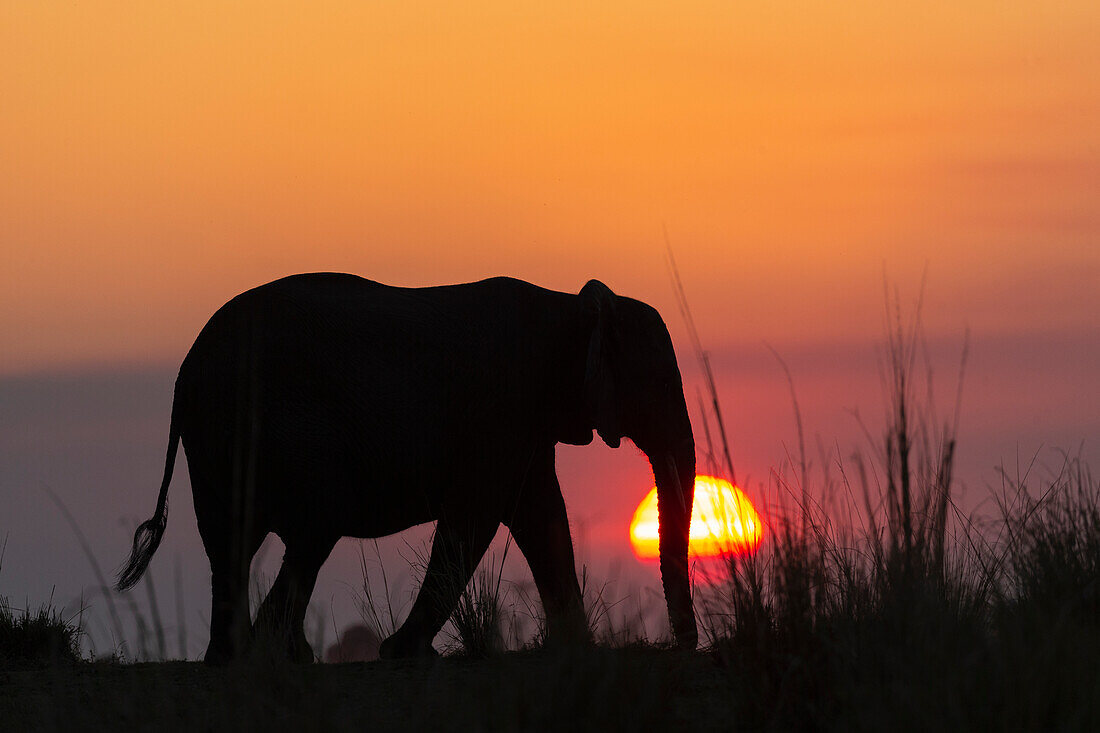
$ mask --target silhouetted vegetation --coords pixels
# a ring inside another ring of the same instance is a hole
[[[748,555],[730,555],[704,588],[700,602],[709,653],[723,672],[739,725],[749,730],[890,730],[1095,729],[1100,722],[1100,616],[1097,595],[1100,579],[1100,487],[1081,462],[1066,455],[1060,468],[1041,480],[1029,472],[1019,477],[1004,476],[997,517],[963,516],[955,503],[953,479],[958,401],[953,419],[934,430],[930,372],[923,401],[915,400],[914,368],[920,343],[918,320],[904,329],[898,316],[887,344],[884,367],[890,407],[881,438],[872,440],[871,457],[858,452],[846,460],[823,451],[820,480],[812,486],[801,433],[798,454],[772,476],[780,498],[770,509],[771,542]]]
[[[503,556],[497,565],[494,557],[489,556],[461,593],[458,604],[450,620],[454,650],[474,658],[484,658],[500,654],[505,648],[505,633],[504,626],[507,610],[504,605],[503,588]]]
[[[79,661],[79,642],[82,631],[79,619],[71,620],[65,618],[49,604],[44,605],[36,611],[13,609],[7,599],[0,598],[0,666],[17,665],[50,665],[62,663],[74,663]]]
[[[1097,607],[1100,488],[1080,463],[1068,460],[1064,469],[1046,481],[1038,500],[1023,482],[1010,485],[1014,498],[998,522],[982,526],[958,516],[931,532],[914,532],[906,544],[904,528],[936,526],[917,513],[887,514],[883,524],[870,523],[859,534],[834,525],[816,508],[774,520],[771,546],[753,555],[727,558],[724,575],[704,592],[701,603],[710,654],[722,670],[740,722],[748,729],[1053,729],[1089,729],[1100,723],[1100,674],[1094,661],[1100,657],[1100,614]]]
[[[66,619],[48,602],[35,611],[28,608],[15,610],[7,598],[0,596],[0,673],[5,667],[30,665],[34,666],[51,665],[78,662],[80,654],[80,641],[83,631],[80,615],[73,619]],[[7,539],[0,543],[0,573],[2,571]]]

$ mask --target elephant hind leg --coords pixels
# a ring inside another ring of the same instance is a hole
[[[286,550],[281,568],[275,581],[257,613],[252,639],[272,644],[280,654],[284,653],[293,661],[304,663],[312,662],[314,658],[313,652],[304,634],[303,625],[306,612],[316,581],[319,570],[336,544],[338,537],[318,537],[300,538],[292,537],[285,540]]]
[[[445,512],[437,522],[431,553],[423,582],[408,617],[399,629],[379,646],[379,654],[383,659],[434,655],[433,640],[451,614],[497,530],[499,523],[495,518],[480,516],[468,511]]]
[[[255,510],[252,502],[243,500],[239,493],[227,488],[231,483],[221,478],[230,474],[228,470],[208,460],[209,452],[187,446],[197,524],[211,567],[212,603],[210,621],[210,640],[204,660],[210,664],[225,664],[244,652],[250,627],[248,588],[251,561],[268,531],[265,519]]]
[[[211,564],[212,601],[210,627],[210,640],[204,659],[206,663],[216,665],[225,664],[237,657],[244,651],[250,626],[249,619],[248,581],[251,560],[267,532],[253,531],[244,536],[233,538],[226,537],[224,542],[216,543],[208,541],[205,533],[203,538]]]
[[[581,593],[576,574],[573,548],[564,501],[554,471],[552,450],[549,465],[538,471],[533,471],[512,515],[505,522],[530,568],[543,605],[547,620],[547,643],[554,645],[590,642],[591,634],[583,608]]]

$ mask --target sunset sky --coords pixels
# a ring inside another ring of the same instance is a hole
[[[881,416],[874,346],[882,336],[884,277],[912,305],[927,271],[923,315],[945,407],[950,407],[965,330],[972,332],[960,442],[965,479],[980,488],[996,465],[1055,445],[1097,457],[1100,416],[1100,2],[607,2],[69,2],[0,0],[0,450],[0,537],[9,534],[0,594],[43,599],[55,582],[74,595],[89,578],[70,532],[40,488],[46,484],[71,503],[108,567],[122,559],[130,534],[118,522],[144,519],[153,507],[167,431],[172,373],[210,313],[240,291],[292,272],[339,269],[395,285],[443,284],[505,274],[573,293],[592,277],[660,309],[678,346],[691,395],[700,384],[664,259],[667,230],[705,346],[712,351],[738,461],[762,482],[795,437],[787,384],[765,342],[787,359],[811,430],[827,444],[860,438],[848,411]],[[593,447],[563,452],[562,478],[574,523],[594,528],[593,551],[604,562],[627,549],[625,526],[650,484],[638,455]],[[184,470],[178,470],[161,573],[167,578],[174,551],[200,580],[205,570]],[[64,537],[63,547],[43,550],[43,536]],[[192,609],[207,604],[198,579]]]

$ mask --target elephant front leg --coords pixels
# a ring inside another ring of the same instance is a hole
[[[385,659],[436,655],[431,643],[455,608],[459,599],[496,532],[499,521],[465,513],[446,513],[438,520],[429,560],[422,585],[408,617],[399,629],[379,646],[379,656]]]

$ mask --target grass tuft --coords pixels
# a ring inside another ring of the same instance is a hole
[[[453,651],[459,651],[465,656],[472,658],[486,658],[498,656],[506,650],[504,629],[507,612],[502,584],[502,573],[503,559],[498,567],[490,557],[487,562],[481,565],[461,594],[457,605],[450,618],[450,624],[454,630],[452,636],[455,643]]]
[[[79,620],[66,619],[49,604],[45,604],[36,611],[13,609],[7,600],[0,598],[0,665],[50,665],[74,663],[80,661],[79,644],[83,633]]]

